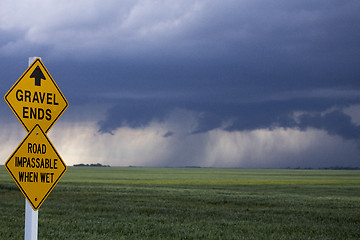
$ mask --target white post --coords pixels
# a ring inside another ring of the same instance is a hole
[[[34,211],[27,199],[25,197],[25,232],[24,239],[27,240],[37,240],[38,232],[38,211]]]
[[[36,56],[32,57],[29,57],[28,62],[28,67],[37,59],[35,58],[39,58],[41,61],[41,57],[37,57]]]
[[[27,199],[25,197],[25,230],[24,239],[27,240],[37,240],[38,232],[38,211],[34,211]],[[29,57],[28,66],[29,66],[34,62],[37,57]]]

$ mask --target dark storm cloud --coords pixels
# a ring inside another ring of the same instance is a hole
[[[333,107],[343,107],[359,103],[360,73],[359,44],[360,40],[359,21],[359,3],[354,1],[291,2],[287,1],[265,2],[254,2],[246,2],[245,7],[239,3],[232,2],[232,8],[225,4],[217,12],[211,11],[201,16],[207,19],[209,23],[191,28],[193,41],[195,47],[183,48],[185,44],[180,44],[163,58],[160,53],[152,52],[153,56],[145,58],[146,65],[137,65],[141,71],[137,71],[135,67],[129,66],[123,84],[123,88],[153,91],[176,91],[188,93],[186,98],[170,97],[162,102],[155,100],[129,100],[128,104],[137,110],[128,112],[119,110],[127,108],[121,104],[109,110],[108,118],[100,123],[101,131],[110,131],[122,126],[126,123],[134,127],[148,124],[155,119],[163,119],[167,112],[175,108],[184,108],[198,113],[198,127],[193,133],[199,133],[222,127],[228,131],[280,127],[297,127],[301,129],[312,127],[324,130],[331,134],[339,135],[347,139],[358,137],[357,128],[349,121],[349,117],[340,111],[322,115],[324,111]],[[299,123],[291,117],[298,111],[314,112],[316,117],[305,114]],[[358,91],[351,95],[353,90]]]
[[[350,117],[342,112],[343,111],[335,110],[324,114],[314,113],[316,114],[307,113],[309,114],[304,114],[299,117],[300,122],[299,126],[302,128],[311,127],[319,129],[323,129],[332,135],[338,135],[346,139],[355,139],[360,140],[360,127],[352,122]]]
[[[340,108],[360,103],[360,24],[360,2],[356,0],[341,1],[335,0],[309,1],[230,1],[125,1],[123,6],[119,3],[94,1],[89,6],[84,0],[85,9],[79,8],[81,1],[68,7],[53,8],[46,12],[47,22],[39,15],[30,22],[24,21],[26,15],[15,14],[13,22],[9,22],[9,15],[4,13],[0,27],[0,54],[16,65],[30,54],[42,54],[44,62],[64,93],[73,105],[103,103],[111,106],[98,124],[100,132],[111,133],[123,126],[138,128],[147,126],[154,121],[164,122],[174,109],[184,109],[197,115],[197,125],[189,134],[203,133],[218,128],[230,131],[283,127],[305,129],[316,128],[347,139],[359,139],[358,128]],[[13,64],[6,62],[0,70],[8,76],[3,81],[14,82],[22,72],[15,76],[7,71]],[[177,134],[170,129],[164,136],[169,138]],[[298,119],[293,117],[297,112],[304,112]],[[334,107],[341,110],[328,112]],[[0,6],[1,12],[8,6]],[[26,13],[25,8],[18,12]]]
[[[164,122],[173,109],[184,109],[196,113],[197,125],[189,134],[203,133],[215,129],[220,128],[229,131],[237,131],[263,129],[272,129],[277,127],[294,128],[305,130],[310,127],[324,130],[333,135],[338,135],[347,139],[355,139],[359,137],[358,133],[359,127],[352,123],[350,116],[339,109],[358,103],[360,94],[356,93],[352,96],[351,92],[347,93],[341,92],[337,93],[329,91],[330,93],[323,92],[313,93],[299,93],[300,97],[292,98],[289,96],[280,97],[276,100],[272,99],[257,101],[239,97],[238,101],[228,102],[228,98],[219,99],[217,95],[212,96],[208,95],[205,102],[204,98],[198,99],[198,96],[190,96],[174,98],[170,96],[166,96],[166,98],[148,99],[123,99],[118,101],[121,103],[109,109],[104,120],[99,122],[101,132],[111,132],[122,126],[129,126],[135,128],[140,128],[150,125],[153,121]],[[332,106],[337,106],[337,110],[329,110]],[[294,116],[298,113],[299,116]]]
[[[167,112],[166,106],[160,101],[135,101],[123,100],[122,103],[115,106],[111,108],[107,111],[105,120],[99,122],[100,129],[98,130],[101,132],[106,132],[111,133],[118,128],[122,126],[128,126],[134,128],[139,128],[144,127],[154,120],[158,120],[162,121],[164,117]]]

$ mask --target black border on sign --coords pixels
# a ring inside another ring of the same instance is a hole
[[[22,75],[15,83],[5,95],[4,98],[8,105],[9,105],[13,112],[26,130],[28,133],[29,131],[29,129],[28,128],[17,113],[13,107],[7,99],[7,97],[13,90],[17,85],[37,62],[39,62],[43,68],[46,72],[46,73],[50,78],[56,88],[65,102],[67,104],[50,125],[45,131],[46,134],[63,113],[69,105],[68,102],[60,90],[56,83],[53,79],[43,63],[42,62],[40,58],[36,58],[36,59],[27,69]]]
[[[5,166],[7,170],[10,174],[16,183],[19,188],[31,205],[34,210],[37,211],[40,207],[44,201],[58,182],[64,173],[66,172],[67,168],[66,164],[64,162],[50,140],[38,124],[35,125],[35,126],[22,141],[13,153],[6,162]],[[48,191],[41,200],[36,206],[34,204],[30,199],[21,185],[17,180],[17,179],[10,170],[8,166],[8,164],[10,160],[16,153],[35,129],[37,127],[38,127],[58,157],[58,158],[62,163],[65,167],[63,171],[55,181]]]

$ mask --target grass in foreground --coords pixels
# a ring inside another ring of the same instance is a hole
[[[70,167],[39,210],[39,239],[288,239],[360,239],[360,171],[288,170],[201,169],[161,168],[112,168]],[[0,239],[24,239],[24,197],[2,165],[0,171]]]

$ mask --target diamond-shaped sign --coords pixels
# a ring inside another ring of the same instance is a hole
[[[28,133],[37,123],[46,134],[68,106],[68,103],[57,85],[45,67],[41,60],[37,58],[6,94],[4,98]]]
[[[5,166],[8,171],[35,211],[41,206],[41,205],[57,183],[65,172],[67,168],[65,164],[56,150],[46,135],[40,127],[37,124],[29,133],[6,162]]]

